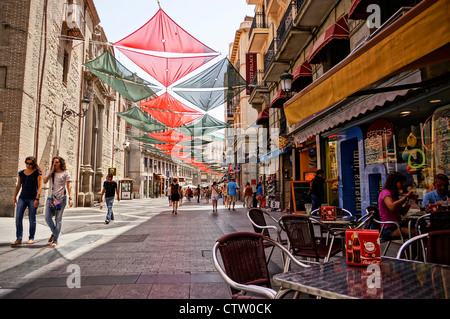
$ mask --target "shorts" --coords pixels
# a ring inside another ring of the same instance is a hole
[[[180,197],[180,195],[178,194],[172,194],[171,197],[171,201],[179,201]]]
[[[232,202],[236,202],[237,196],[228,196]]]
[[[211,199],[212,197],[212,200],[219,200],[220,196],[218,195],[212,195]]]

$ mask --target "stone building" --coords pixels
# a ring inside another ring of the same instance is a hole
[[[125,141],[125,123],[116,116],[114,112],[124,110],[127,103],[122,97],[84,70],[82,65],[110,48],[104,45],[107,37],[99,26],[100,20],[92,0],[1,0],[0,5],[0,174],[0,216],[14,216],[13,197],[18,171],[24,168],[24,161],[27,156],[35,156],[44,173],[49,169],[52,157],[57,155],[65,158],[72,180],[72,196],[77,206],[90,206],[98,199],[102,181],[111,166],[117,169],[117,179],[124,177],[126,151],[121,152]],[[46,199],[48,184],[44,188],[41,198]],[[41,200],[41,211],[46,200]]]

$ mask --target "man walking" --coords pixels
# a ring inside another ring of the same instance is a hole
[[[234,177],[230,183],[228,183],[228,195],[229,195],[231,202],[228,203],[230,204],[228,207],[229,211],[230,209],[231,203],[232,201],[233,206],[232,210],[235,210],[235,205],[237,193],[236,190],[239,189],[235,181],[235,179]]]
[[[114,216],[112,208],[115,196],[115,191],[119,202],[120,198],[118,190],[117,183],[113,180],[113,176],[112,174],[108,174],[106,178],[106,180],[103,185],[103,189],[101,195],[100,201],[102,202],[103,200],[103,196],[105,193],[105,201],[108,209],[105,222],[107,225],[112,220],[114,220]]]

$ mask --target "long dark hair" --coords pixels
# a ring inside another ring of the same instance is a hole
[[[402,174],[398,172],[391,172],[387,177],[384,185],[383,188],[389,190],[397,190],[397,182],[404,182],[406,181],[406,177]]]
[[[32,168],[39,171],[40,172],[42,171],[36,162],[36,161],[35,157],[31,156],[30,156],[25,159],[25,164],[28,161],[32,161]]]
[[[64,171],[66,171],[66,164],[65,160],[62,157],[56,156],[52,158],[51,165],[51,170],[53,167],[53,163],[55,159],[58,159],[60,163],[60,169]]]

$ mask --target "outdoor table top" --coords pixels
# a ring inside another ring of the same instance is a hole
[[[381,266],[374,265],[370,267],[348,266],[344,259],[306,268],[299,271],[278,274],[273,277],[275,283],[285,289],[290,289],[326,298],[335,299],[343,298],[348,299],[450,299],[450,270],[449,266],[403,260],[387,257],[382,257]]]

